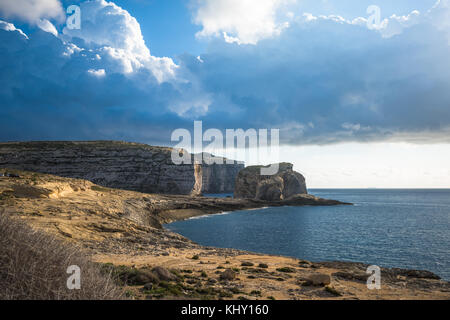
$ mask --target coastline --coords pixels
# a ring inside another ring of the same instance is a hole
[[[439,279],[432,272],[382,268],[383,290],[368,290],[366,286],[366,265],[358,263],[332,262],[313,262],[287,257],[255,253],[232,249],[224,249],[201,246],[186,238],[163,228],[163,223],[218,213],[266,207],[268,203],[260,201],[146,194],[97,186],[88,181],[26,172],[17,172],[21,178],[0,178],[0,210],[25,221],[34,228],[53,235],[58,238],[81,246],[94,261],[103,265],[110,264],[116,268],[136,273],[157,266],[167,269],[178,276],[162,287],[160,282],[145,286],[147,282],[125,286],[134,299],[157,299],[174,297],[188,299],[390,299],[450,299],[450,283]],[[307,196],[290,200],[287,204],[306,205],[335,205],[344,203]],[[328,280],[323,284],[311,284],[311,279],[320,274]],[[274,206],[285,206],[287,202],[277,202]],[[226,271],[229,277],[223,276]]]

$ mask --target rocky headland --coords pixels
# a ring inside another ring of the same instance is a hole
[[[195,216],[233,210],[256,208],[272,205],[285,205],[287,200],[289,205],[325,205],[340,204],[335,201],[320,199],[308,194],[298,194],[279,201],[269,201],[254,199],[221,199],[175,195],[151,194],[103,187],[86,180],[60,177],[51,175],[7,169],[0,172],[0,204],[0,214],[6,214],[15,219],[21,219],[34,228],[81,247],[91,259],[117,276],[128,298],[141,299],[181,298],[186,299],[450,299],[450,284],[430,272],[398,269],[382,269],[382,290],[368,290],[366,286],[366,265],[357,263],[329,262],[319,263],[284,257],[246,252],[232,249],[222,249],[201,246],[182,236],[164,229],[162,224]]]
[[[250,166],[243,169],[237,174],[234,196],[236,198],[241,198],[262,200],[269,201],[281,201],[291,199],[300,195],[304,195],[308,194],[304,176],[293,170],[293,164],[289,163],[277,163],[278,171],[275,175],[261,175],[261,170],[264,166]]]

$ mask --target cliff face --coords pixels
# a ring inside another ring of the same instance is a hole
[[[237,198],[244,198],[271,201],[275,201],[286,200],[294,196],[308,194],[305,179],[300,173],[293,171],[293,165],[289,163],[280,163],[278,173],[271,176],[264,176],[260,174],[261,166],[250,166],[240,171],[237,177],[234,196]]]
[[[213,165],[202,166],[203,176],[203,184],[202,193],[211,193],[215,194],[226,193],[234,193],[235,181],[237,176],[240,170],[244,169],[244,164],[226,165],[213,164]]]
[[[155,147],[143,144],[120,142],[94,141],[92,142],[38,142],[16,143],[0,143],[0,167],[5,167],[51,174],[66,177],[86,179],[102,186],[151,193],[188,194],[232,192],[234,188],[234,178],[243,165],[176,165],[172,163],[171,158],[172,149],[164,147]],[[225,180],[218,181],[221,177]]]

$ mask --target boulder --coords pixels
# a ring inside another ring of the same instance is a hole
[[[323,286],[328,285],[331,283],[331,279],[330,275],[325,274],[321,274],[317,273],[310,276],[309,276],[307,280],[313,285],[318,286],[322,285]]]
[[[305,179],[301,174],[293,170],[293,165],[289,163],[280,163],[278,172],[274,175],[261,175],[261,169],[264,166],[250,166],[240,171],[237,176],[235,186],[235,190],[234,194],[235,198],[244,198],[271,201],[279,201],[287,199],[299,194],[308,194]]]

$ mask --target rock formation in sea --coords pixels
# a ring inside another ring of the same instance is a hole
[[[293,165],[289,163],[280,163],[278,173],[274,175],[261,175],[261,170],[262,166],[250,166],[240,171],[236,179],[235,190],[234,194],[235,198],[243,198],[270,201],[275,201],[286,200],[296,195],[308,193],[306,187],[305,178],[300,173],[293,171]]]
[[[172,148],[151,146],[144,144],[112,141],[66,142],[20,142],[0,143],[0,167],[31,171],[52,174],[64,177],[85,179],[102,186],[151,193],[184,194],[197,195],[203,193],[233,193],[236,174],[245,166],[241,163],[229,164],[193,164],[175,165],[171,159]]]

